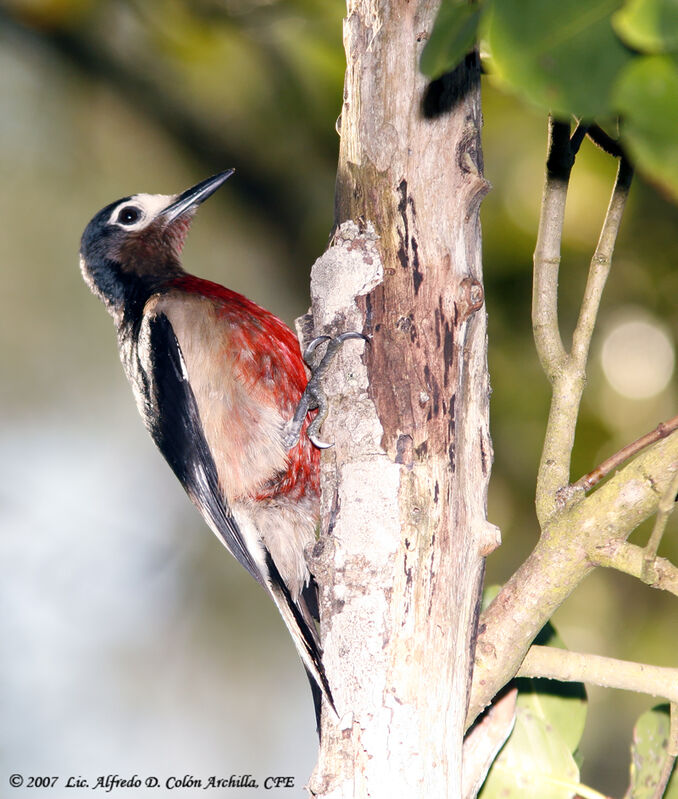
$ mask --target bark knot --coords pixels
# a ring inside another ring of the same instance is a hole
[[[477,280],[469,276],[463,279],[461,283],[461,293],[460,302],[458,307],[459,315],[459,323],[463,323],[473,314],[482,307],[484,300],[484,292],[482,284]]]

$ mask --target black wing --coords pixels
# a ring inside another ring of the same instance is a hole
[[[194,394],[190,385],[179,343],[167,315],[160,313],[149,319],[151,385],[157,407],[150,424],[152,437],[189,496],[233,555],[259,583],[264,584],[264,579],[245,543],[241,532],[221,492],[217,470],[203,431]]]
[[[167,315],[160,313],[149,319],[151,364],[150,385],[157,408],[149,424],[155,442],[192,500],[234,556],[271,595],[280,612],[312,681],[325,695],[332,709],[336,711],[322,663],[322,654],[312,620],[307,621],[294,601],[269,552],[262,546],[265,575],[256,564],[220,489],[217,470],[204,434],[195,397],[190,385],[179,343]],[[319,694],[314,689],[314,702],[319,725]]]

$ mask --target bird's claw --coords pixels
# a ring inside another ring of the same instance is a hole
[[[309,410],[317,409],[318,413],[307,429],[307,436],[314,446],[320,449],[330,448],[334,444],[325,442],[318,438],[318,432],[328,413],[328,406],[326,397],[321,385],[321,380],[325,375],[340,346],[348,339],[361,339],[365,341],[369,341],[368,337],[361,333],[353,331],[347,331],[333,338],[326,335],[319,336],[313,339],[306,348],[303,354],[303,358],[311,370],[311,376],[297,407],[293,418],[287,428],[284,440],[284,444],[288,450],[298,442],[304,420]],[[328,342],[326,350],[323,356],[317,364],[311,363],[312,356],[318,346],[324,342]]]
[[[302,356],[305,363],[311,368],[313,367],[309,362],[311,357],[313,353],[321,343],[331,340],[331,337],[327,335],[323,335],[313,338],[309,343],[304,351]]]

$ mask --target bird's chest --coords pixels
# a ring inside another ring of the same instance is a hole
[[[224,498],[230,503],[239,498],[255,495],[288,467],[288,457],[282,441],[284,425],[288,420],[280,406],[275,385],[263,375],[253,353],[235,345],[227,330],[211,324],[208,316],[193,314],[189,318],[175,313],[171,319],[180,356],[175,366],[177,382],[184,382],[184,390],[174,395],[159,391],[157,376],[159,365],[169,356],[152,345],[149,332],[152,315],[143,321],[137,335],[121,343],[120,349],[123,366],[134,393],[139,411],[147,427],[155,437],[159,419],[181,418],[180,409],[172,405],[185,402],[188,395],[196,407],[201,430],[216,468]]]
[[[203,352],[188,345],[185,354],[185,361],[205,437],[215,462],[224,494],[228,501],[258,493],[261,488],[287,469],[287,453],[283,445],[283,429],[287,419],[283,417],[275,395],[260,377],[254,377],[244,370],[238,353],[223,347],[208,363]]]

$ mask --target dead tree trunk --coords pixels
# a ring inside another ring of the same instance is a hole
[[[474,623],[482,577],[483,554],[494,546],[495,532],[486,522],[486,491],[492,457],[488,428],[488,378],[486,366],[486,317],[483,300],[479,206],[485,191],[480,144],[479,72],[475,57],[446,77],[429,85],[417,68],[438,4],[432,0],[349,0],[344,32],[347,59],[336,197],[336,230],[329,249],[314,266],[312,281],[314,334],[363,329],[371,343],[347,342],[328,386],[333,403],[322,436],[335,444],[323,459],[323,532],[312,559],[320,581],[325,661],[341,721],[325,714],[320,760],[310,783],[312,793],[325,797],[460,797],[462,739],[469,691]]]

